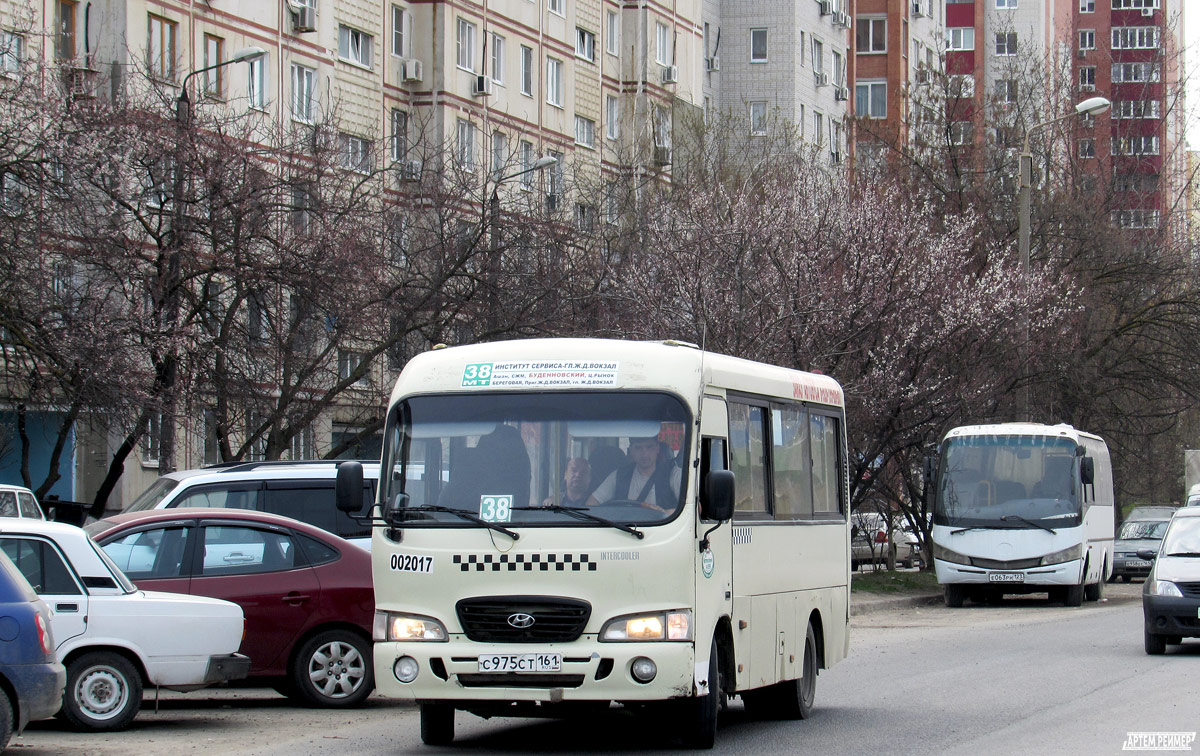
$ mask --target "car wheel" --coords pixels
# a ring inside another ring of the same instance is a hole
[[[1160,655],[1164,653],[1166,649],[1165,637],[1152,634],[1148,631],[1144,631],[1144,646],[1146,654],[1151,655]]]
[[[11,738],[13,730],[13,710],[7,695],[2,688],[0,690],[0,753],[6,748]]]
[[[964,600],[964,590],[961,586],[953,584],[948,584],[944,586],[944,599],[946,607],[955,608],[962,608]]]
[[[679,730],[685,747],[698,750],[711,750],[715,743],[721,689],[719,677],[718,645],[714,636],[710,649],[708,668],[708,692],[706,696],[684,699],[681,703],[683,707]]]
[[[138,671],[128,659],[114,652],[90,652],[77,657],[67,668],[66,686],[61,714],[71,725],[80,730],[103,731],[119,730],[128,726],[141,708],[143,688],[142,680]]]
[[[299,649],[293,662],[290,683],[302,701],[314,706],[325,708],[345,708],[359,705],[370,695],[374,686],[371,646],[368,640],[348,630],[329,630],[313,636]]]
[[[1065,606],[1072,607],[1078,607],[1082,606],[1084,595],[1084,590],[1085,586],[1082,584],[1065,587],[1063,595],[1063,602]]]
[[[448,745],[454,740],[454,724],[455,710],[451,705],[443,703],[420,704],[420,733],[422,741],[425,745]]]

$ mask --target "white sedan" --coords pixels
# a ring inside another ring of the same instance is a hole
[[[243,610],[235,603],[206,597],[138,590],[81,528],[37,519],[0,519],[0,546],[53,611],[52,623],[58,658],[67,669],[67,683],[61,715],[78,728],[89,730],[118,730],[128,725],[140,709],[144,686],[155,686],[186,691],[247,676],[250,660],[237,652],[244,634]]]

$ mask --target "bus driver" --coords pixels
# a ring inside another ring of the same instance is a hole
[[[589,506],[616,500],[624,500],[636,502],[647,508],[669,515],[674,510],[678,502],[682,471],[661,454],[661,444],[656,436],[631,439],[629,449],[632,464],[619,467],[602,482],[593,493],[588,502]]]

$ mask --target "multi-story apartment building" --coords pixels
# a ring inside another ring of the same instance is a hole
[[[402,203],[407,185],[432,171],[449,172],[476,184],[474,195],[505,209],[537,202],[590,225],[602,199],[592,188],[620,176],[670,177],[674,122],[681,112],[702,107],[705,64],[700,0],[632,4],[605,0],[490,0],[486,2],[381,2],[377,0],[275,0],[235,4],[181,0],[0,0],[1,66],[17,68],[23,60],[40,59],[66,78],[76,96],[104,98],[143,82],[174,99],[189,73],[222,62],[252,46],[266,54],[188,79],[192,109],[226,109],[258,120],[265,135],[322,123],[334,112],[343,168],[386,170],[386,202]],[[57,490],[65,498],[87,500],[103,477],[114,439],[80,425],[74,455]],[[180,417],[173,467],[186,468],[217,461],[205,417]],[[292,454],[316,457],[353,430],[334,408],[303,437]],[[129,466],[109,506],[117,506],[145,488],[158,471],[153,450],[147,449]],[[371,368],[373,386],[388,386],[398,366],[381,359]],[[525,171],[542,155],[558,161],[543,171]],[[354,354],[338,356],[352,365]]]

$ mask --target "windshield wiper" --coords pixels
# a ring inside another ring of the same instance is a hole
[[[1172,552],[1174,553],[1169,553],[1165,556],[1174,557],[1181,557],[1196,558],[1200,558],[1200,552]]]
[[[515,510],[532,511],[544,511],[561,512],[578,519],[590,521],[608,526],[635,535],[639,540],[644,538],[644,533],[635,527],[616,522],[591,513],[580,507],[571,507],[559,505],[548,505],[539,507],[514,507]]]
[[[1030,520],[1019,515],[1005,515],[1000,517],[1000,520],[1006,522],[1012,519],[1017,520],[1033,527],[1042,529],[1052,534],[1056,534],[1056,531],[1050,527],[1032,520]]]
[[[515,540],[519,540],[519,534],[493,522],[488,521],[468,511],[453,508],[434,505],[423,505],[412,507],[404,507],[393,510],[392,515],[394,516],[400,513],[417,512],[438,512],[449,513],[484,526],[490,529],[504,534]]]
[[[1011,527],[1005,528],[999,528],[995,526],[987,526],[978,525],[974,526],[968,526],[951,530],[949,534],[958,534],[973,530],[982,530],[1005,529],[1012,529]]]

